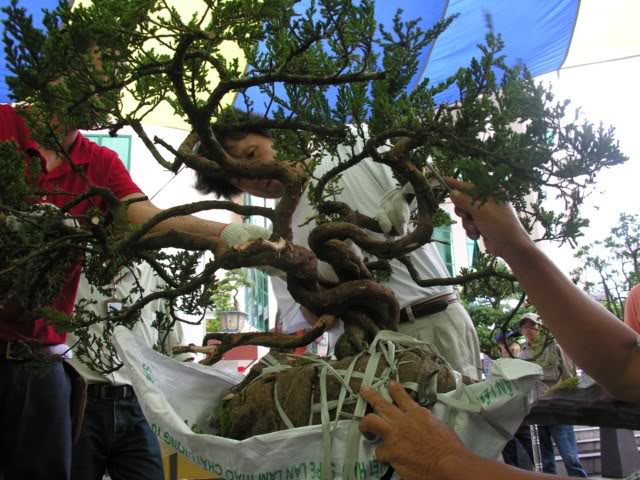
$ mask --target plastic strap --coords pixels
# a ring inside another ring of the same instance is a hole
[[[358,428],[359,422],[355,419],[351,422],[349,434],[347,438],[343,468],[343,476],[344,480],[351,480],[353,473],[355,464],[358,458],[359,449],[361,436]],[[382,355],[380,352],[372,353],[365,370],[365,375],[362,381],[362,385],[370,386],[373,379]],[[354,413],[355,418],[363,417],[367,404],[363,398],[359,396]]]
[[[277,379],[274,385],[274,399],[277,410],[288,429],[291,429],[296,428],[295,427],[281,406],[278,398],[277,389],[277,383],[278,385]]]
[[[337,425],[339,420],[346,397],[347,390],[342,388],[339,395],[338,402],[336,408],[336,412],[332,434],[332,438],[334,436],[337,429]],[[345,381],[348,385],[353,376],[356,363],[362,354],[361,352],[353,359],[345,373]],[[351,403],[357,402],[353,394],[350,397]]]
[[[320,383],[321,416],[323,443],[323,463],[322,480],[331,480],[332,476],[331,460],[332,454],[332,438],[330,428],[330,418],[327,403],[327,372],[328,368],[326,366],[321,369],[319,381]]]

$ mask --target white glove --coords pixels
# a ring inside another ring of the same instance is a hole
[[[408,224],[410,217],[410,207],[406,197],[415,195],[412,184],[408,183],[404,186],[387,192],[382,198],[379,209],[374,217],[385,234],[405,235]]]
[[[268,239],[272,234],[271,230],[255,225],[243,223],[232,223],[223,228],[218,237],[226,242],[230,247],[235,247],[247,242],[259,239]],[[275,276],[286,279],[286,274],[277,268],[266,265],[260,266],[252,267],[270,276]]]
[[[223,228],[219,236],[219,238],[226,242],[229,246],[234,247],[253,240],[262,239],[268,239],[271,235],[272,231],[255,225],[244,223],[232,223]]]
[[[24,216],[34,220],[42,216],[49,214],[58,214],[60,209],[56,205],[49,203],[42,203],[35,206],[36,210],[31,212],[25,213]],[[22,219],[14,215],[9,215],[6,219],[6,225],[9,230],[15,233],[21,230],[24,223]],[[61,221],[63,225],[76,228],[79,226],[76,220],[72,218],[68,218]]]

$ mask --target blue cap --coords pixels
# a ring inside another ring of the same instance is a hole
[[[495,334],[495,339],[496,343],[506,342],[504,340],[508,339],[520,336],[517,332],[509,331],[506,332],[506,334],[502,331],[498,331],[496,335]]]

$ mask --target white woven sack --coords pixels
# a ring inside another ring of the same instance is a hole
[[[177,362],[149,348],[130,331],[123,327],[116,327],[114,343],[151,428],[160,440],[203,469],[228,480],[268,480],[329,479],[362,480],[381,477],[387,467],[376,461],[374,452],[377,442],[364,439],[357,430],[357,420],[343,420],[333,423],[334,415],[323,425],[302,427],[237,441],[212,435],[206,421],[221,397],[244,377],[236,373],[219,367]],[[450,425],[469,449],[487,458],[496,458],[529,410],[528,393],[542,373],[537,365],[517,360],[494,361],[490,378],[478,384],[465,386],[460,381],[456,390],[443,394],[433,393],[438,400],[433,409],[434,413]],[[369,351],[392,360],[398,348],[418,348],[434,350],[431,346],[395,332],[381,332]],[[364,383],[382,387],[380,392],[389,397],[381,379],[367,378],[366,372]],[[363,414],[366,405],[360,400],[353,415],[357,418]]]

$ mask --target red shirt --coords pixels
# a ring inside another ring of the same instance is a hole
[[[41,171],[38,181],[38,188],[50,192],[59,191],[70,192],[70,195],[43,195],[40,200],[61,207],[78,194],[86,191],[88,186],[85,180],[65,162],[47,173],[45,161],[37,150],[38,146],[32,139],[24,121],[10,105],[0,105],[0,141],[14,140],[27,158],[27,153],[40,157],[41,163]],[[130,176],[122,162],[112,150],[97,145],[78,133],[69,153],[74,163],[82,168],[87,177],[94,185],[108,188],[120,199],[131,194],[141,192]],[[17,320],[19,310],[16,305],[6,305],[0,309],[0,340],[28,340],[47,345],[64,343],[67,334],[57,332],[43,317],[31,323]],[[81,264],[74,266],[53,305],[56,310],[70,314],[74,306],[81,270]],[[71,213],[75,215],[83,214],[91,207],[106,208],[101,196],[94,196],[91,201],[83,201],[71,209]]]

